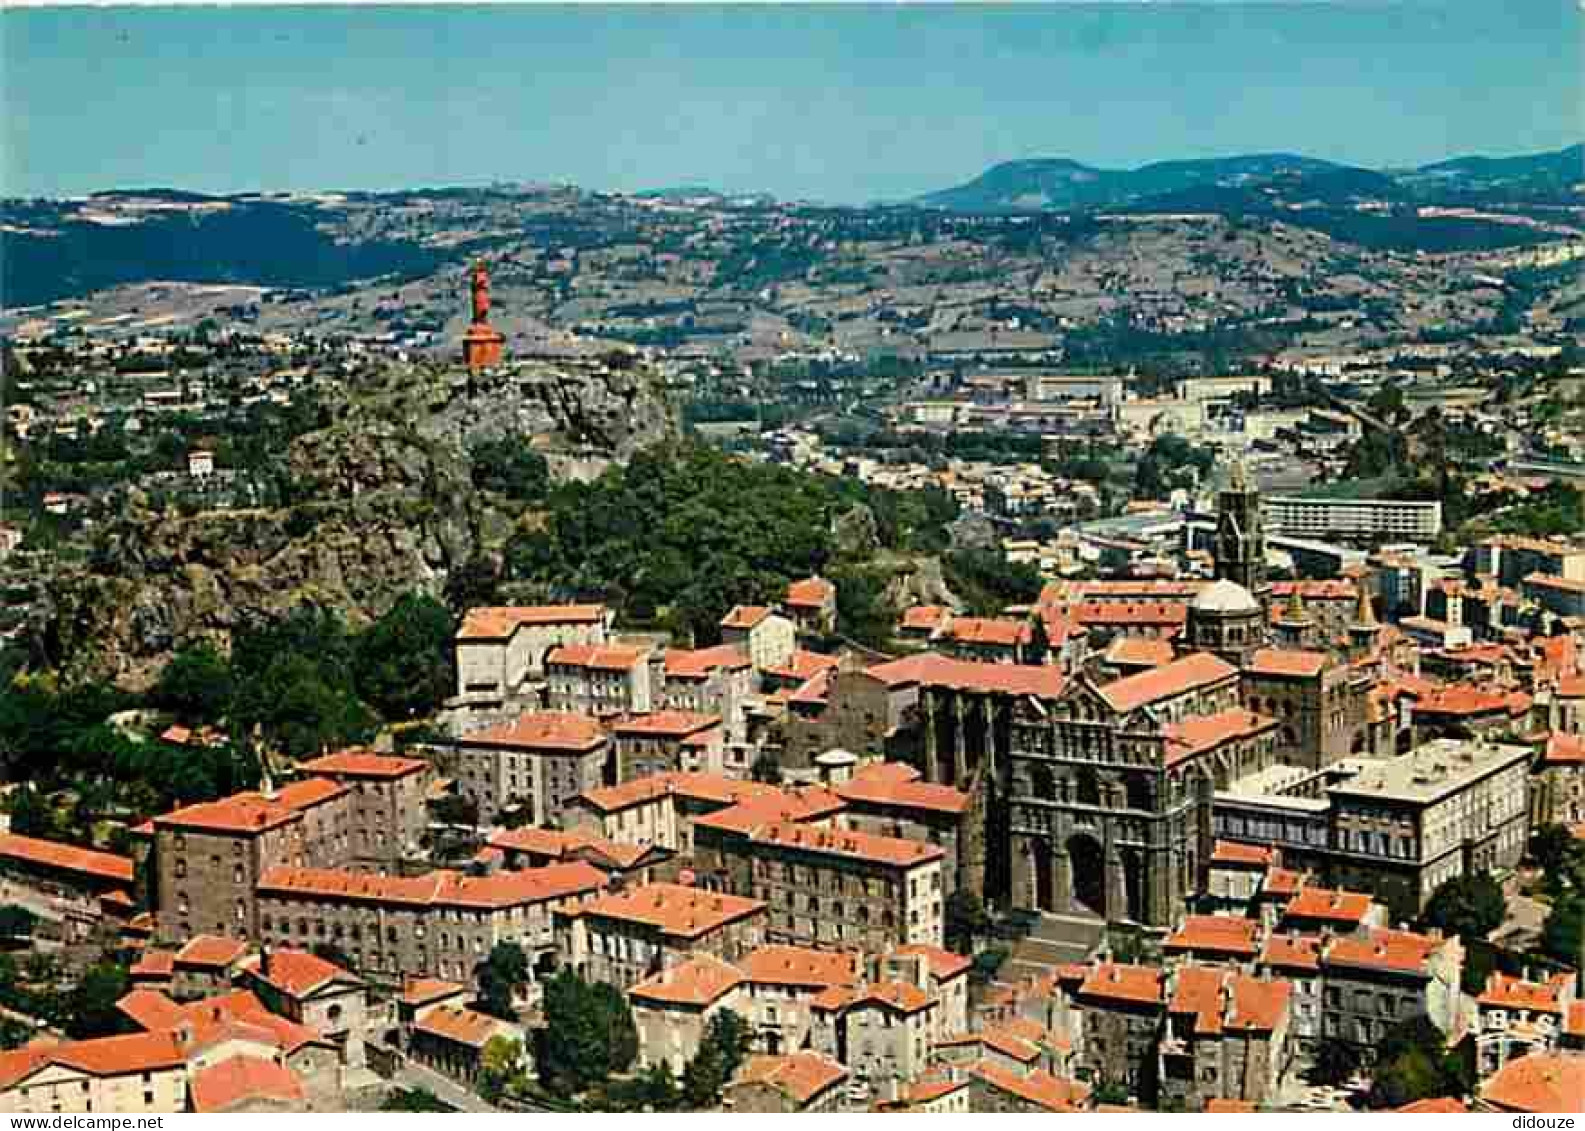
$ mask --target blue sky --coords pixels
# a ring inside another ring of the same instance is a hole
[[[843,202],[901,198],[965,181],[999,160],[1056,155],[1114,168],[1163,159],[1281,150],[1373,166],[1421,163],[1463,153],[1511,154],[1558,148],[1582,138],[1581,9],[1571,0],[1450,0],[1442,2],[830,6],[575,6],[233,8],[10,10],[0,15],[0,194],[61,196],[120,186],[163,185],[206,191],[381,188],[516,181],[570,181],[591,189],[631,190],[684,183]]]

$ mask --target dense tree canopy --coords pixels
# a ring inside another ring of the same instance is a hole
[[[1445,881],[1434,890],[1421,917],[1425,925],[1466,940],[1483,939],[1504,921],[1506,910],[1506,900],[1500,885],[1489,873],[1482,872],[1462,875]]]
[[[433,712],[455,690],[455,672],[452,640],[456,624],[444,605],[428,596],[410,594],[403,597],[382,617],[357,638],[356,686],[362,697],[389,719],[404,719]]]
[[[555,1095],[570,1096],[627,1069],[637,1054],[637,1033],[625,994],[608,984],[590,984],[565,967],[546,982],[544,993],[544,1028],[537,1031],[538,1041],[534,1059],[542,1084]]]

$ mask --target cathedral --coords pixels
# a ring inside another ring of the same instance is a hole
[[[1203,888],[1211,851],[1214,794],[1234,782],[1282,763],[1315,769],[1348,755],[1374,753],[1360,736],[1374,675],[1367,662],[1376,626],[1365,598],[1345,640],[1329,640],[1305,608],[1298,587],[1276,608],[1266,573],[1259,495],[1237,465],[1218,497],[1214,579],[1193,597],[1171,662],[1108,681],[1089,671],[1075,675],[1055,701],[1023,700],[1014,707],[1007,768],[1011,900],[1014,907],[1167,929]]]

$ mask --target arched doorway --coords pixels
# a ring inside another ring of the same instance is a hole
[[[1072,881],[1074,909],[1105,918],[1107,913],[1105,893],[1105,864],[1103,851],[1098,841],[1091,835],[1081,833],[1070,837],[1066,844]]]

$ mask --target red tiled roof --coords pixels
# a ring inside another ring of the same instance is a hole
[[[591,789],[581,795],[581,799],[603,812],[618,811],[634,805],[673,795],[695,801],[715,802],[725,807],[756,797],[779,796],[783,791],[772,785],[729,778],[722,775],[699,772],[669,772],[631,780],[615,786]]]
[[[243,968],[277,989],[293,997],[302,998],[330,983],[340,981],[356,986],[362,984],[362,980],[352,973],[309,952],[287,949],[272,949],[263,955],[244,961]]]
[[[732,1084],[761,1084],[773,1087],[787,1095],[802,1107],[846,1078],[849,1072],[841,1063],[815,1052],[799,1052],[786,1055],[754,1055],[749,1057],[739,1069]]]
[[[664,667],[666,678],[705,678],[712,672],[719,669],[740,670],[751,665],[750,658],[735,645],[729,643],[701,649],[687,650],[668,649],[664,654]]]
[[[671,936],[695,939],[731,924],[762,913],[767,905],[760,900],[668,883],[652,883],[620,892],[607,893],[568,910],[571,915],[606,918],[649,926]]]
[[[1187,604],[1147,602],[1105,602],[1076,603],[1066,610],[1072,622],[1086,627],[1147,626],[1170,629],[1181,628],[1187,621]]]
[[[1457,1114],[1468,1113],[1468,1109],[1463,1101],[1453,1097],[1440,1097],[1415,1101],[1394,1110],[1400,1113],[1421,1114]]]
[[[0,1089],[7,1089],[47,1064],[53,1064],[101,1077],[110,1077],[180,1068],[185,1063],[183,1053],[174,1034],[168,1030],[69,1042],[44,1047],[32,1046],[0,1054]]]
[[[1031,695],[1050,699],[1059,695],[1066,681],[1061,669],[1050,665],[1007,664],[958,660],[930,652],[871,666],[867,673],[891,687],[916,685],[970,691],[988,694]]]
[[[300,768],[310,773],[366,778],[399,778],[423,770],[428,764],[424,760],[382,754],[365,750],[349,749],[322,756],[301,764]]]
[[[1292,992],[1292,984],[1284,980],[1267,980],[1238,973],[1231,978],[1231,998],[1223,1020],[1228,1029],[1270,1031],[1279,1025],[1288,1011]]]
[[[820,608],[835,596],[835,586],[828,580],[817,576],[791,582],[787,587],[786,602],[789,606],[812,608]]]
[[[127,992],[116,1003],[117,1008],[144,1031],[155,1031],[173,1028],[180,1024],[186,1015],[185,1010],[161,991],[141,988]]]
[[[445,1005],[430,1010],[414,1023],[414,1029],[459,1044],[481,1049],[503,1024],[494,1018],[467,1008],[455,1005]]]
[[[1064,1080],[1042,1070],[1036,1070],[1026,1075],[1019,1075],[988,1061],[983,1061],[971,1068],[970,1072],[991,1087],[1053,1112],[1078,1112],[1090,1097],[1090,1086],[1083,1082]]]
[[[1167,1008],[1173,1014],[1192,1014],[1195,1019],[1193,1029],[1195,1035],[1214,1035],[1222,1033],[1222,991],[1224,972],[1220,968],[1186,965],[1176,971],[1172,980],[1173,993]]]
[[[956,643],[967,645],[983,645],[1010,648],[1029,643],[1033,636],[1028,621],[1006,618],[957,617],[952,619],[946,631],[946,636]]]
[[[1499,691],[1460,684],[1443,687],[1419,699],[1414,706],[1415,713],[1460,716],[1484,714],[1500,711],[1518,715],[1529,710],[1531,698],[1523,693]]]
[[[1511,1060],[1484,1084],[1480,1096],[1487,1102],[1503,1110],[1525,1113],[1578,1113],[1585,1110],[1585,1054],[1560,1053],[1535,1053]]]
[[[773,794],[748,798],[734,806],[695,818],[695,826],[748,836],[761,827],[784,822],[804,822],[815,821],[841,811],[846,804],[839,796],[822,786],[781,789]]]
[[[1379,929],[1372,929],[1365,938],[1336,937],[1322,950],[1322,964],[1328,966],[1345,966],[1418,974],[1425,973],[1428,958],[1443,945],[1442,941],[1410,932]]]
[[[545,663],[548,667],[553,665],[612,671],[628,671],[644,662],[648,655],[647,649],[623,645],[563,644],[552,649],[546,654]]]
[[[847,781],[835,786],[834,793],[848,802],[865,802],[902,808],[927,810],[960,816],[968,810],[970,800],[967,794],[951,786],[920,781],[918,771],[899,763],[889,764],[881,763],[862,768]],[[906,777],[893,770],[894,766],[906,772]]]
[[[1322,920],[1355,926],[1362,922],[1370,910],[1372,900],[1368,894],[1306,886],[1302,888],[1288,905],[1285,913],[1286,917]]]
[[[1103,663],[1118,667],[1139,667],[1154,668],[1163,666],[1171,662],[1175,653],[1172,645],[1167,641],[1154,637],[1120,636],[1114,639],[1103,654]]]
[[[350,792],[346,786],[326,778],[313,777],[288,783],[280,787],[275,794],[274,800],[292,810],[301,811],[323,802],[346,795]]]
[[[443,870],[414,877],[357,873],[333,869],[274,867],[262,874],[257,886],[260,894],[303,894],[360,901],[424,906],[431,905],[477,908],[500,908],[543,902],[598,890],[606,884],[605,874],[584,861],[577,861],[474,877]]]
[[[1260,676],[1312,678],[1321,674],[1330,662],[1325,653],[1298,649],[1262,648],[1253,652],[1246,670]]]
[[[935,1000],[914,985],[900,981],[881,981],[868,983],[855,991],[848,1004],[850,1009],[869,1004],[877,1004],[887,1009],[909,1014],[916,1013],[934,1004]]]
[[[469,609],[457,634],[457,639],[503,639],[509,636],[521,625],[547,625],[573,623],[596,623],[605,620],[606,608],[599,604],[573,604],[546,606],[484,607]]]
[[[1563,1015],[1564,1007],[1562,996],[1572,978],[1566,974],[1561,981],[1534,982],[1493,971],[1477,1001],[1479,1005],[1502,1008],[1514,1008]]]
[[[1191,915],[1186,918],[1182,927],[1168,937],[1164,945],[1168,949],[1225,954],[1252,958],[1258,951],[1259,922],[1251,920],[1211,915]]]
[[[1237,676],[1237,669],[1211,653],[1192,653],[1162,667],[1121,678],[1097,688],[1112,710],[1122,713],[1166,699],[1172,698]]]
[[[819,988],[855,985],[859,978],[858,955],[850,952],[822,951],[790,945],[773,944],[760,947],[743,958],[737,965],[748,980],[754,983]]]
[[[845,857],[902,868],[909,868],[923,863],[940,860],[945,854],[941,847],[921,842],[837,829],[827,829],[783,821],[765,826],[753,833],[752,840],[756,844],[786,847],[819,854]]]
[[[662,710],[632,716],[614,723],[613,730],[617,735],[680,738],[717,726],[722,722],[718,715],[679,710]]]
[[[175,953],[167,950],[153,949],[144,952],[139,959],[128,971],[132,980],[167,980],[172,977],[174,969]]]
[[[531,750],[592,751],[607,741],[605,732],[598,721],[585,715],[569,712],[539,711],[525,713],[514,721],[464,735],[459,740],[460,745],[522,748]]]
[[[305,1092],[301,1079],[290,1069],[273,1061],[239,1054],[194,1072],[190,1084],[193,1111],[201,1113],[217,1113],[229,1111],[238,1104],[259,1099],[276,1100],[295,1105],[305,1102]]]
[[[1159,1005],[1162,1001],[1162,971],[1152,967],[1111,963],[1100,963],[1088,973],[1079,991],[1082,996],[1124,1001],[1136,1004]]]
[[[458,994],[462,994],[468,992],[468,987],[462,984],[433,978],[410,978],[404,983],[400,998],[403,1003],[412,1006],[420,1006]]]
[[[772,614],[773,609],[763,606],[740,606],[733,607],[720,623],[720,627],[745,630],[752,629]]]
[[[191,805],[154,818],[156,828],[175,828],[251,835],[272,829],[300,818],[297,811],[278,802],[267,800],[256,794],[241,794],[220,800]]]
[[[1275,854],[1271,847],[1247,844],[1224,840],[1217,840],[1214,845],[1211,860],[1212,866],[1252,866],[1263,870],[1271,864]]]
[[[800,649],[795,650],[787,664],[766,669],[766,674],[783,679],[804,682],[822,673],[836,669],[840,662],[837,657]]]
[[[1556,766],[1563,765],[1572,766],[1585,765],[1585,736],[1554,732],[1548,738],[1543,754],[1542,763],[1547,766]]]
[[[1315,971],[1319,969],[1320,938],[1312,935],[1273,933],[1266,941],[1259,960],[1261,965],[1281,969]]]
[[[35,867],[41,866],[60,871],[78,873],[100,879],[129,884],[133,881],[134,866],[130,857],[87,849],[7,832],[0,832],[0,857]]]
[[[945,606],[935,605],[919,605],[904,610],[901,620],[901,629],[925,632],[933,631],[946,617],[950,616],[951,610]]]
[[[923,944],[911,944],[895,948],[891,953],[906,956],[920,956],[925,958],[933,976],[939,981],[947,981],[969,970],[972,964],[970,959],[939,947]]]
[[[220,968],[231,965],[247,952],[247,944],[240,940],[214,935],[197,935],[188,940],[175,955],[175,965],[180,965]]]
[[[1162,729],[1166,740],[1164,755],[1166,765],[1171,767],[1185,760],[1216,749],[1227,742],[1252,737],[1279,727],[1277,720],[1236,706],[1210,715],[1188,716],[1177,722],[1168,724]]]
[[[678,965],[666,969],[629,989],[629,997],[647,1003],[676,1004],[704,1007],[720,999],[745,981],[743,974],[735,967],[709,954],[699,954]]]

